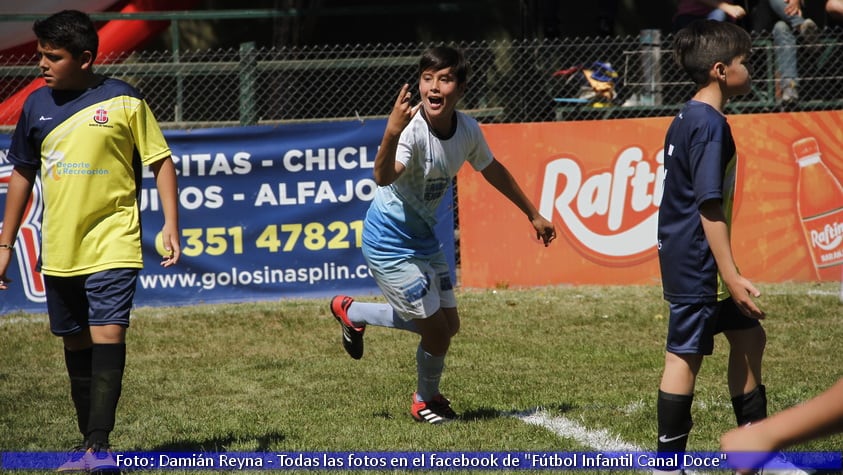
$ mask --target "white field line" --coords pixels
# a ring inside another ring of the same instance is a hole
[[[809,290],[806,295],[838,295],[838,292],[834,291],[818,290]],[[839,293],[842,297],[843,295],[843,283],[841,283],[841,290]]]
[[[572,420],[562,416],[552,416],[542,409],[537,409],[519,413],[509,413],[513,416],[528,424],[542,427],[561,437],[572,439],[585,446],[600,452],[645,452],[647,451],[631,443],[624,441],[617,436],[604,429],[590,429]],[[689,474],[702,475],[712,475],[705,472],[685,471]]]
[[[546,411],[540,409],[529,411],[525,413],[515,414],[517,418],[528,424],[543,427],[560,436],[573,439],[583,445],[599,451],[632,452],[642,452],[646,450],[633,444],[624,441],[604,429],[592,430],[566,417],[549,415]]]

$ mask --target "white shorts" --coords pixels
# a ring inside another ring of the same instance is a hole
[[[450,270],[444,253],[440,251],[433,255],[424,258],[412,257],[382,257],[372,252],[364,245],[363,253],[372,274],[387,301],[401,318],[407,321],[414,319],[424,319],[434,314],[441,308],[456,308],[456,302]]]

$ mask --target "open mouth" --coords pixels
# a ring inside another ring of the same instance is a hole
[[[428,101],[432,107],[438,107],[442,105],[444,100],[440,97],[428,97]]]

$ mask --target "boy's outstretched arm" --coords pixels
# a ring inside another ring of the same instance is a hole
[[[703,229],[716,262],[719,274],[724,281],[736,305],[747,316],[758,319],[762,319],[766,316],[753,301],[752,297],[759,297],[760,293],[749,280],[739,274],[733,257],[727,223],[719,200],[709,200],[700,205],[700,212]]]
[[[480,172],[488,182],[518,207],[530,220],[537,234],[537,238],[542,240],[545,246],[549,245],[556,237],[555,229],[552,223],[540,215],[535,207],[523,192],[509,171],[497,160],[494,160]]]
[[[157,189],[160,197],[164,216],[164,225],[162,231],[162,238],[165,249],[170,253],[163,257],[162,266],[168,267],[177,263],[180,257],[180,233],[178,221],[178,196],[177,181],[174,164],[170,156],[149,165],[155,177]]]
[[[401,133],[421,106],[421,103],[411,107],[411,94],[409,90],[409,84],[404,84],[398,94],[389,117],[382,141],[376,155],[374,167],[374,178],[376,183],[381,186],[391,185],[400,175],[404,168],[402,164],[396,164],[395,157]]]
[[[843,431],[843,379],[839,379],[833,386],[817,396],[801,404],[775,414],[763,420],[731,430],[723,435],[720,440],[721,448],[728,452],[749,452],[746,456],[736,457],[739,462],[738,473],[756,473],[751,467],[763,463],[765,456],[796,444]]]
[[[14,246],[27,204],[31,194],[37,170],[18,167],[14,167],[8,185],[5,209],[0,236],[0,244]],[[9,247],[0,249],[0,290],[7,290],[9,281],[6,273],[14,251]]]

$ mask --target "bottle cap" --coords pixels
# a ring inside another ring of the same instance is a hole
[[[792,148],[794,155],[797,160],[801,158],[813,155],[817,155],[820,153],[818,143],[814,137],[807,137],[796,141],[792,144]]]

